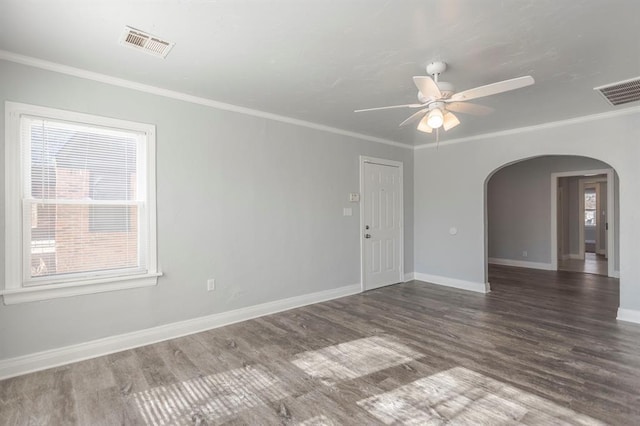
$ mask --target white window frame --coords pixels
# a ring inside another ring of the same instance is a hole
[[[6,305],[27,302],[134,288],[153,286],[157,284],[158,277],[162,275],[158,270],[156,224],[156,185],[155,125],[140,123],[51,108],[5,101],[5,288],[0,291]],[[145,172],[145,183],[142,211],[145,225],[138,230],[141,245],[141,254],[145,257],[146,271],[141,272],[127,273],[91,277],[89,273],[83,277],[58,278],[43,280],[36,285],[32,282],[28,282],[25,270],[25,246],[31,243],[23,238],[23,208],[24,190],[23,173],[26,166],[21,158],[21,116],[28,116],[110,128],[146,134],[146,142],[143,150],[139,154],[139,164]]]

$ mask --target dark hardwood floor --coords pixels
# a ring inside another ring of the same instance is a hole
[[[315,425],[350,424],[597,424],[640,425],[640,326],[615,320],[619,297],[617,280],[596,275],[492,266],[490,270],[491,294],[483,295],[415,281],[301,308],[165,342],[2,381],[0,385],[0,425],[50,424],[113,425],[121,424],[196,425],[215,424],[292,424]]]

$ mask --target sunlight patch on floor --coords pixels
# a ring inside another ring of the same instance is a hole
[[[245,409],[251,408],[284,398],[288,396],[287,390],[281,381],[260,366],[236,369],[213,375],[200,377],[166,386],[156,387],[133,395],[137,407],[148,425],[190,425],[197,423],[198,419],[209,419],[233,415]]]
[[[385,336],[373,336],[303,353],[296,355],[292,361],[296,366],[312,377],[319,379],[323,384],[332,385],[342,380],[353,379],[392,367],[403,364],[422,357],[423,355]]]
[[[298,423],[298,426],[337,426],[337,423],[334,422],[330,419],[324,415],[320,415],[308,419],[300,423]]]
[[[413,382],[388,392],[358,401],[359,405],[385,424],[430,425],[449,424],[453,425],[486,424],[511,424],[523,422],[529,424],[603,425],[604,423],[566,408],[540,397],[462,367],[457,367]]]

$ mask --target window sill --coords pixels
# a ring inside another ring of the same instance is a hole
[[[157,285],[158,278],[163,273],[150,273],[150,274],[103,278],[70,283],[18,288],[16,289],[7,289],[0,292],[3,297],[5,305],[9,305],[29,302],[46,300],[59,298],[121,290],[153,286]]]

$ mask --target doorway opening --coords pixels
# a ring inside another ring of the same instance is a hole
[[[609,260],[607,234],[610,226],[609,221],[615,222],[615,217],[609,218],[608,197],[609,199],[608,183],[609,179],[606,173],[598,174],[589,173],[581,176],[564,176],[556,178],[558,186],[557,219],[558,260],[558,270],[588,273],[609,276]],[[573,248],[570,241],[574,241]]]
[[[617,201],[614,169],[595,169],[556,173],[551,173],[552,197],[552,239],[552,269],[595,274],[613,277],[619,277],[616,266],[616,207]]]
[[[485,182],[485,251],[486,255],[485,272],[488,281],[488,264],[552,271],[571,270],[578,272],[599,273],[609,277],[619,278],[619,220],[618,179],[616,172],[606,163],[592,158],[568,155],[550,155],[530,158],[506,164],[489,175]]]

